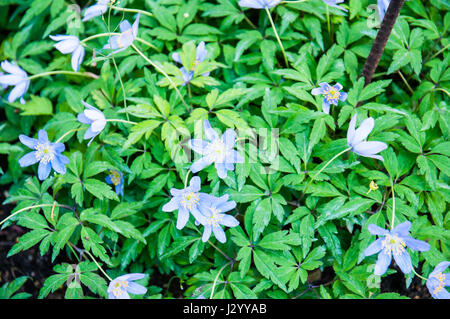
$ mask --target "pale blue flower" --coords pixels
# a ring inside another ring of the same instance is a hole
[[[123,189],[124,181],[123,174],[119,171],[110,169],[108,170],[110,174],[105,178],[105,180],[107,184],[111,184],[115,186],[115,191],[117,195],[122,195],[123,197]]]
[[[331,104],[338,105],[338,101],[345,101],[347,97],[347,92],[339,92],[343,87],[339,82],[333,86],[331,86],[327,83],[324,82],[319,84],[320,88],[314,88],[311,92],[311,94],[316,95],[322,94],[324,97],[322,105],[322,109],[324,113],[329,114]]]
[[[38,171],[38,178],[42,180],[46,179],[49,175],[52,168],[58,173],[63,174],[67,173],[65,165],[69,164],[69,159],[65,156],[61,154],[65,149],[64,143],[53,143],[48,140],[48,136],[46,130],[40,130],[38,133],[38,139],[31,138],[24,135],[19,135],[19,138],[22,143],[28,147],[35,150],[25,155],[19,159],[19,166],[24,167],[29,166],[39,162]]]
[[[103,113],[99,110],[93,106],[81,100],[82,104],[88,109],[84,109],[83,113],[78,114],[77,119],[80,122],[84,124],[90,124],[89,128],[85,131],[84,139],[90,139],[87,145],[89,146],[92,141],[104,128],[106,124],[106,119]]]
[[[373,129],[374,125],[374,119],[370,117],[365,120],[361,123],[359,128],[355,130],[356,121],[357,115],[355,114],[352,118],[350,122],[347,134],[347,140],[348,146],[352,148],[351,150],[357,154],[362,156],[367,157],[378,159],[384,161],[383,157],[380,155],[374,155],[380,152],[387,148],[387,144],[382,142],[376,141],[364,141]]]
[[[139,273],[131,273],[133,274],[128,274],[120,276],[110,282],[107,290],[109,299],[130,299],[129,293],[134,295],[138,295],[145,294],[148,290],[143,286],[132,281],[141,279],[145,277],[145,274]]]
[[[200,178],[198,176],[194,176],[190,181],[189,186],[183,189],[177,189],[173,188],[169,191],[173,197],[169,202],[162,207],[163,212],[171,212],[175,210],[178,210],[177,228],[180,229],[184,228],[187,223],[189,219],[189,213],[191,213],[197,221],[202,222],[206,222],[203,216],[200,212],[200,208],[206,200],[210,199],[210,195],[203,193],[199,192],[201,188],[200,182]]]
[[[192,66],[191,66],[189,71],[187,71],[185,67],[181,67],[180,70],[182,74],[183,78],[184,81],[183,86],[190,82],[192,79],[195,72],[195,70],[198,64],[204,61],[207,55],[207,52],[204,41],[201,41],[197,47],[196,48],[196,58]],[[176,52],[172,54],[172,59],[178,63],[182,64],[181,56]],[[205,72],[207,73],[202,74],[202,76],[209,76],[210,72]]]
[[[237,3],[242,7],[247,7],[255,9],[263,9],[267,7],[268,8],[272,8],[279,4],[282,0],[241,0]]]
[[[98,0],[96,4],[92,6],[88,7],[84,13],[84,17],[82,21],[83,22],[87,21],[95,17],[103,15],[107,10],[109,2],[111,2],[108,0]]]
[[[71,53],[71,63],[72,67],[75,72],[79,71],[80,66],[84,58],[85,52],[85,48],[81,45],[78,37],[69,35],[58,35],[54,36],[50,35],[50,38],[55,41],[60,41],[53,46],[63,54],[67,54]]]
[[[110,38],[107,44],[102,49],[111,49],[115,50],[111,54],[117,53],[124,50],[130,46],[136,38],[138,34],[138,29],[139,23],[140,13],[138,13],[135,21],[132,26],[128,20],[122,21],[119,26],[121,33],[120,35],[115,35]]]
[[[322,0],[324,3],[328,5],[339,9],[347,12],[348,10],[337,4],[344,2],[344,0]]]
[[[237,206],[235,201],[228,201],[229,195],[227,194],[219,198],[211,196],[201,207],[201,212],[204,216],[206,220],[200,223],[204,226],[204,230],[202,238],[202,241],[205,242],[210,238],[212,232],[215,236],[218,241],[222,243],[226,243],[226,236],[224,231],[221,226],[221,225],[229,227],[235,227],[239,225],[239,221],[234,217],[230,215],[224,214],[224,213],[233,209]]]
[[[228,170],[234,171],[234,163],[243,163],[244,159],[234,148],[236,137],[235,131],[231,129],[227,129],[220,139],[219,135],[212,129],[208,120],[204,120],[204,125],[205,135],[209,142],[204,140],[192,139],[188,142],[189,147],[199,154],[204,155],[200,159],[193,163],[190,169],[194,173],[198,172],[210,164],[214,163],[219,177],[222,178],[226,178]]]
[[[430,245],[427,243],[410,237],[409,231],[411,224],[408,220],[398,225],[391,230],[387,230],[371,223],[368,227],[369,233],[380,236],[380,237],[366,248],[364,252],[365,256],[369,256],[378,253],[378,259],[375,266],[374,275],[383,275],[387,270],[391,262],[393,256],[395,261],[400,268],[402,272],[406,274],[412,271],[412,265],[411,258],[405,247],[408,247],[413,250],[420,251],[426,251],[430,249]]]
[[[430,274],[427,280],[426,285],[429,291],[433,298],[438,299],[450,299],[450,294],[445,287],[450,287],[450,273],[442,273],[446,268],[450,266],[450,262],[445,261],[438,264],[435,268]]]
[[[6,84],[0,83],[0,87],[3,89],[5,89],[9,86]],[[4,76],[4,73],[0,71],[0,78],[3,74]]]
[[[22,96],[27,92],[30,82],[27,73],[13,62],[11,63],[5,60],[0,65],[3,70],[10,74],[0,74],[0,83],[3,86],[14,86],[10,93],[8,97],[8,102],[13,103],[16,99],[20,98],[20,103],[22,104],[26,103]]]
[[[378,14],[379,12],[380,21],[383,21],[385,14],[389,6],[390,2],[390,0],[377,0]]]

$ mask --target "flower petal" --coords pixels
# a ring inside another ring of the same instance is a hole
[[[371,234],[378,235],[385,235],[389,234],[389,231],[378,226],[374,224],[369,224],[368,227],[368,229]]]
[[[403,273],[407,274],[411,272],[412,270],[412,265],[411,258],[409,254],[405,249],[404,251],[398,254],[394,254],[394,259],[397,264],[400,268]]]
[[[202,241],[204,242],[208,241],[209,237],[210,239],[211,231],[212,231],[211,226],[207,225],[204,226],[204,231],[202,237]]]
[[[35,149],[36,145],[38,144],[38,140],[33,138],[31,138],[25,135],[21,134],[20,136],[19,134],[19,139],[21,143],[32,149]]]
[[[179,198],[173,197],[171,200],[162,207],[162,211],[167,212],[171,212],[179,208]],[[112,181],[108,183],[109,184],[113,183],[112,182]],[[108,176],[109,178],[109,175]]]
[[[239,221],[234,217],[230,215],[224,215],[222,219],[221,224],[228,227],[235,227],[239,225]]]
[[[25,154],[24,156],[20,158],[18,162],[21,167],[26,167],[34,164],[38,162],[36,155],[37,152],[34,152],[36,151]]]
[[[40,181],[45,180],[49,175],[52,167],[50,162],[49,162],[45,164],[41,161],[40,163],[39,161],[38,172],[38,177]]]
[[[427,251],[430,249],[430,245],[426,242],[425,241],[417,240],[411,237],[403,237],[404,240],[408,248],[418,251]]]
[[[381,238],[380,238],[376,240],[371,244],[364,250],[364,254],[365,256],[369,256],[378,253],[382,248],[382,243],[383,239]]]
[[[224,243],[226,242],[226,237],[225,233],[221,227],[219,226],[215,227],[212,227],[212,230],[216,238],[219,242]]]
[[[383,275],[387,270],[391,262],[392,257],[390,256],[392,255],[387,254],[382,251],[378,254],[378,258],[375,266],[374,273],[376,275]]]
[[[212,163],[207,157],[202,157],[191,165],[190,170],[194,173],[196,173]]]
[[[127,293],[128,292],[135,295],[145,294],[147,291],[147,289],[143,286],[139,284],[133,282],[129,282],[127,289]]]
[[[369,142],[362,142],[358,144],[353,146],[353,151],[358,154],[362,156],[367,156],[376,154],[386,149],[388,145],[382,142],[375,141],[371,141]]]
[[[362,122],[359,127],[355,132],[355,134],[352,143],[354,145],[356,145],[363,141],[363,140],[367,138],[367,137],[373,129],[374,125],[374,120],[371,116]]]
[[[189,219],[189,213],[184,207],[180,206],[178,210],[177,226],[176,224],[177,229],[181,229],[184,228],[187,223]]]

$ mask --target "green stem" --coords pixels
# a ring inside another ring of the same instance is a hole
[[[142,10],[138,9],[135,9],[123,8],[115,6],[110,6],[110,8],[114,9],[114,10],[126,12],[137,13],[141,13],[150,17],[154,16],[153,15],[152,13]]]
[[[286,67],[289,67],[289,65],[284,48],[280,38],[278,34],[273,21],[269,10],[267,6],[266,5],[265,9],[267,13],[268,17],[274,32],[277,40],[279,44],[283,54]]]
[[[70,130],[64,134],[59,138],[55,141],[55,143],[59,143],[62,139],[63,141],[63,138],[73,132],[75,132],[81,130],[81,128],[76,128],[78,129],[74,129]]]
[[[329,11],[329,7],[326,3],[326,12],[327,24],[328,32],[331,40],[331,27],[330,18]]]
[[[416,272],[414,268],[412,268],[413,273],[418,277],[426,281],[428,280],[428,279],[420,275]]]
[[[107,119],[106,122],[119,122],[129,124],[135,125],[139,123],[131,121],[130,121],[119,119]]]
[[[427,60],[430,60],[434,58],[443,52],[450,47],[450,44],[449,44],[444,47],[444,48],[440,50],[436,53],[429,59]]]
[[[395,224],[395,202],[394,185],[392,179],[391,181],[392,197],[393,202],[392,211],[391,225],[391,229],[393,229]]]
[[[159,72],[164,75],[175,90],[177,94],[186,108],[186,109],[189,113],[189,107],[182,96],[175,84],[170,78],[164,70],[163,70],[159,67],[147,57],[133,44],[131,44],[131,45],[136,52],[140,55],[151,65]]]
[[[186,175],[184,182],[184,186],[185,190],[187,187],[187,183],[188,177],[191,171],[189,170],[191,169],[189,169]]]
[[[305,193],[309,186],[322,171],[332,162],[341,155],[345,153],[350,150],[351,150],[351,147],[350,147],[346,149],[337,154],[331,159],[327,162],[325,166],[320,169],[312,178],[308,183],[305,188],[303,192],[304,193]]]
[[[87,42],[93,40],[97,38],[114,36],[115,35],[121,35],[121,33],[113,32],[108,32],[106,33],[102,33],[91,36],[80,41],[80,45],[81,43],[82,45]],[[152,44],[145,40],[138,37],[136,37],[135,40],[148,46],[154,49],[159,52],[160,52],[160,50]]]
[[[56,204],[38,204],[40,205],[35,205],[26,207],[15,212],[0,222],[0,226],[8,220],[18,214],[24,211],[36,208],[43,207],[50,207],[54,205],[60,207],[72,210],[72,208],[68,206],[64,205]]]
[[[406,79],[403,75],[399,69],[398,73],[405,84],[410,92],[412,93],[410,94],[414,94],[414,90],[411,87]]]
[[[94,79],[98,79],[98,75],[94,74],[90,72],[83,72],[66,71],[61,70],[57,71],[51,71],[38,74],[30,76],[26,79],[31,80],[37,78],[46,76],[51,75],[61,74],[74,75],[81,76],[90,77]]]
[[[88,252],[90,251],[84,250],[83,253],[85,253],[92,259],[99,269],[105,276],[106,277],[107,277],[109,281],[112,281],[112,279],[102,268],[98,263],[94,257]]]
[[[257,28],[245,14],[244,12],[240,12],[243,14],[245,20],[252,28],[256,30]]]
[[[215,278],[212,288],[211,295],[210,294],[210,299],[214,298],[213,297],[214,292],[217,281],[222,271],[230,264],[232,263],[230,262],[229,262],[223,266],[219,271],[216,277]]]

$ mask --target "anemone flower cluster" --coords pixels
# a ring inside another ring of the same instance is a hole
[[[430,245],[426,242],[414,239],[409,234],[411,223],[407,221],[398,225],[391,230],[387,230],[371,223],[368,227],[369,232],[380,237],[366,248],[364,252],[365,256],[369,256],[378,253],[378,259],[375,266],[374,275],[383,275],[387,270],[393,258],[404,274],[410,273],[413,269],[410,255],[406,249],[406,247],[418,251],[426,251],[430,249]]]
[[[61,154],[65,149],[64,143],[53,143],[49,141],[47,133],[45,130],[40,130],[38,134],[38,139],[31,138],[24,135],[19,135],[19,140],[25,145],[34,151],[28,153],[19,159],[19,166],[24,167],[29,166],[39,162],[38,171],[38,179],[43,180],[49,176],[52,168],[58,173],[63,174],[67,173],[65,165],[69,164],[69,159],[65,156]]]
[[[310,92],[314,95],[320,95],[318,94],[324,95],[324,97],[322,105],[322,109],[324,113],[329,114],[330,110],[330,105],[338,105],[338,101],[345,101],[347,97],[347,92],[339,92],[343,89],[342,84],[338,83],[333,86],[331,86],[327,83],[324,82],[319,84],[319,88],[315,88]]]
[[[8,102],[12,103],[18,99],[20,99],[20,103],[24,105],[25,101],[23,98],[24,94],[27,92],[30,82],[28,78],[28,74],[14,62],[10,62],[5,60],[0,65],[3,70],[8,73],[0,73],[0,83],[5,90],[9,85],[14,87],[10,92],[8,96]]]
[[[143,286],[133,281],[142,279],[147,275],[140,273],[131,273],[133,274],[128,274],[120,276],[111,281],[108,287],[107,291],[109,299],[131,299],[129,294],[138,295],[145,294],[148,290]]]
[[[180,71],[182,75],[184,81],[183,86],[184,86],[190,82],[194,76],[197,65],[205,60],[207,55],[207,51],[205,46],[205,42],[203,41],[202,40],[196,48],[196,57],[194,63],[190,67],[188,71],[184,66],[180,68]],[[179,53],[176,52],[172,54],[172,59],[176,62],[181,64],[183,63]],[[207,73],[202,74],[202,76],[209,76],[210,72],[205,72]]]
[[[122,21],[119,26],[121,33],[118,35],[114,35],[109,39],[107,44],[102,49],[109,49],[116,50],[110,54],[114,54],[122,51],[129,47],[137,37],[140,15],[140,13],[138,13],[135,21],[132,26],[128,20]]]
[[[357,115],[355,114],[351,119],[347,133],[347,142],[352,151],[361,156],[373,158],[385,161],[381,155],[375,155],[378,153],[386,149],[387,148],[387,144],[377,141],[364,141],[368,136],[374,127],[374,119],[370,117],[363,121],[358,129],[355,129]]]
[[[82,62],[85,54],[85,50],[83,46],[82,46],[78,37],[69,35],[56,35],[54,36],[50,35],[50,38],[55,41],[59,41],[53,46],[63,54],[67,54],[71,53],[71,66],[75,72],[79,71]]]
[[[231,129],[227,129],[221,138],[216,131],[212,128],[208,120],[204,120],[204,127],[205,135],[208,141],[196,139],[191,139],[188,143],[189,147],[203,156],[200,159],[193,163],[190,169],[193,173],[197,173],[210,164],[214,163],[219,177],[223,179],[227,177],[227,171],[229,170],[234,171],[234,163],[243,163],[244,159],[234,148],[236,137],[235,131]]]
[[[450,273],[443,273],[446,268],[450,266],[450,261],[443,261],[436,266],[434,270],[430,273],[427,280],[426,285],[429,291],[433,298],[438,299],[450,299],[450,294],[445,287],[450,287]]]

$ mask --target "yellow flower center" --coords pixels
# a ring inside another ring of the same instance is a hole
[[[434,277],[438,279],[439,283],[439,287],[438,285],[434,290],[432,294],[435,295],[439,292],[443,290],[445,286],[445,278],[446,278],[444,274],[442,273],[440,273],[435,276]]]
[[[199,197],[198,193],[190,192],[183,194],[183,200],[182,198],[181,203],[185,209],[191,210],[197,207],[198,201],[199,201]]]
[[[112,183],[116,186],[120,184],[121,182],[121,177],[119,172],[114,170],[109,170],[110,174],[110,176]]]
[[[210,207],[210,210],[211,214],[207,221],[208,224],[214,227],[218,227],[222,219],[222,218],[223,217],[218,215],[222,212],[215,207]]]
[[[35,147],[36,151],[37,151],[35,155],[37,160],[42,162],[46,164],[54,159],[55,155],[55,152],[53,148],[50,144],[49,142],[44,142],[46,143],[39,144]]]
[[[382,248],[385,253],[391,255],[391,254],[395,255],[399,255],[405,251],[406,244],[405,243],[402,239],[395,235],[392,235],[388,234],[382,242]]]

